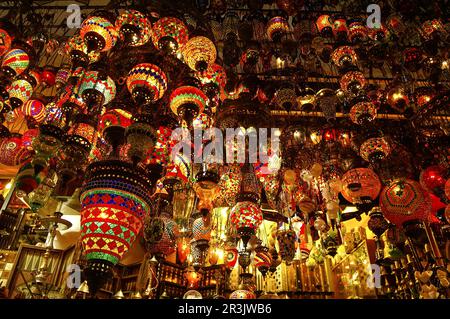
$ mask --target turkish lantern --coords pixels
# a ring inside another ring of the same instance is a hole
[[[333,33],[332,34],[333,24],[331,18],[329,15],[323,15],[319,16],[316,22],[316,25],[319,32],[323,37],[331,37]]]
[[[118,30],[120,39],[126,44],[132,46],[139,46],[143,45],[148,42],[151,36],[152,28],[150,22],[145,15],[138,11],[134,10],[127,10],[119,16],[116,20],[115,25],[116,30]]]
[[[151,182],[139,168],[123,161],[112,160],[91,163],[87,168],[85,181],[80,195],[81,209],[81,240],[88,265],[85,271],[90,290],[93,294],[100,288],[111,274],[111,268],[118,263],[134,242],[142,227],[144,219],[150,212],[150,206]]]
[[[348,22],[348,36],[350,41],[354,43],[363,42],[367,40],[368,35],[368,31],[366,26],[362,19],[353,19]]]
[[[107,19],[103,17],[97,16],[92,16],[83,21],[80,31],[80,35],[87,47],[88,52],[94,51],[101,52],[105,52],[110,50],[116,43],[118,35],[115,26]]]
[[[155,47],[160,50],[167,53],[174,53],[183,48],[188,41],[189,37],[187,28],[184,23],[180,20],[176,18],[172,17],[163,17],[157,21],[153,24],[152,33],[152,40]]]
[[[78,94],[80,95],[90,110],[95,107],[99,108],[100,107],[107,104],[112,101],[115,97],[116,93],[116,87],[114,81],[108,76],[104,79],[100,77],[99,72],[95,71],[87,71],[80,77]]]
[[[448,178],[448,170],[441,166],[437,165],[433,165],[421,171],[420,176],[420,183],[423,188],[427,191],[443,199],[445,198],[445,188],[446,182]]]
[[[176,251],[176,242],[179,231],[177,223],[166,214],[164,214],[160,217],[156,217],[152,219],[145,223],[144,228],[144,237],[146,241],[147,250],[153,255],[159,255],[168,256],[172,254]]]
[[[389,156],[391,152],[391,148],[388,142],[383,138],[370,138],[363,143],[360,147],[360,156],[365,160],[372,163],[377,161],[382,160]]]
[[[21,107],[21,106],[29,100],[33,92],[33,90],[32,86],[29,82],[25,80],[20,79],[13,82],[12,82],[10,86],[8,86],[7,90],[9,94],[9,96],[10,104],[13,109]]]
[[[13,24],[8,21],[2,19],[0,22],[0,58],[4,54],[11,49],[12,42],[15,38],[16,28]]]
[[[240,289],[241,290],[236,290],[231,293],[229,299],[256,299],[256,295],[252,291],[248,290],[244,290]]]
[[[367,201],[371,201],[375,200],[380,192],[382,186],[380,181],[378,177],[375,172],[368,168],[356,168],[348,171],[342,176],[341,180],[342,184],[342,188],[341,193],[346,200],[354,204],[355,204]]]
[[[260,245],[255,248],[255,255],[253,261],[254,266],[260,271],[264,278],[272,263],[272,257],[270,253],[268,248]]]
[[[339,42],[343,42],[347,39],[347,35],[348,31],[346,20],[344,17],[336,17],[333,22],[333,33],[335,37]]]
[[[38,123],[40,123],[45,119],[46,113],[46,108],[44,102],[39,99],[35,98],[36,99],[31,99],[22,105],[21,110],[25,117],[29,117],[31,118]]]
[[[173,113],[179,116],[188,126],[192,126],[193,120],[198,114],[202,113],[206,106],[207,97],[201,90],[195,87],[191,86],[182,86],[177,88],[171,93],[170,98],[170,107]]]
[[[204,240],[209,241],[211,238],[211,225],[212,224],[208,223],[207,219],[203,217],[198,217],[200,218],[195,219],[192,225],[192,232],[194,240]]]
[[[357,92],[365,87],[367,83],[367,81],[363,73],[358,71],[350,71],[346,73],[345,73],[340,80],[340,86],[342,90],[346,92],[357,93]]]
[[[0,163],[7,166],[16,166],[20,164],[25,162],[32,154],[29,149],[23,145],[22,136],[19,134],[12,134],[12,136],[5,138],[0,141]]]
[[[238,233],[243,241],[245,248],[251,236],[255,234],[257,228],[259,227],[263,220],[263,216],[262,212],[260,208],[257,204],[247,201],[242,202],[238,202],[232,209],[230,215],[230,220],[233,225],[237,228]]]
[[[380,204],[384,217],[392,223],[399,227],[400,227],[406,222],[414,220],[424,221],[428,221],[430,217],[429,215],[431,211],[431,200],[428,194],[422,188],[418,182],[407,179],[397,179],[392,182],[381,191],[380,198]]]
[[[352,106],[350,110],[350,119],[351,119],[353,123],[363,125],[368,123],[372,121],[376,118],[377,114],[377,110],[375,106],[372,102],[366,102],[362,101],[364,102],[359,102]]]
[[[152,102],[154,102],[162,98],[167,88],[168,82],[165,74],[158,66],[148,63],[142,63],[133,67],[128,74],[126,85],[134,100],[139,105],[146,105]]]
[[[204,72],[215,62],[217,54],[216,48],[213,42],[209,38],[201,36],[197,36],[192,38],[188,41],[183,49],[183,55],[184,59],[190,68],[193,70]]]
[[[1,63],[2,71],[6,74],[11,78],[21,74],[26,70],[29,65],[30,61],[30,57],[27,52],[21,49],[16,48],[9,51],[4,55]]]
[[[267,25],[267,35],[269,39],[276,43],[281,41],[282,37],[286,35],[290,30],[290,28],[288,22],[285,18],[278,16],[271,19],[270,19]]]
[[[356,65],[357,59],[357,55],[354,49],[350,46],[341,46],[336,49],[332,52],[331,58],[334,64],[340,68],[350,67],[348,66]]]

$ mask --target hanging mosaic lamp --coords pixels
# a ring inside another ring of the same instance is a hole
[[[322,111],[324,116],[327,120],[327,121],[331,121],[335,119],[336,117],[336,108],[339,102],[339,101],[334,90],[326,88],[323,88],[316,93],[315,98],[315,104],[319,106]]]
[[[151,35],[154,46],[158,49],[164,52],[173,54],[180,50],[185,46],[189,39],[188,30],[184,23],[180,20],[176,18],[172,17],[163,17],[157,21],[153,24],[152,35]]]
[[[207,70],[215,62],[217,53],[216,48],[213,42],[208,38],[201,36],[197,36],[192,38],[188,41],[183,49],[183,55],[184,59],[188,65],[192,70],[203,72]]]
[[[347,39],[348,29],[345,17],[343,16],[337,16],[334,18],[333,25],[333,34],[335,38],[336,38],[338,42],[345,42]]]
[[[368,36],[368,31],[364,20],[356,18],[358,19],[350,19],[347,24],[348,24],[348,28],[349,32],[348,35],[350,41],[354,43],[363,42],[367,40]]]
[[[16,36],[16,32],[17,32],[15,25],[10,22],[6,20],[2,19],[1,21],[0,19],[0,57],[2,56],[11,49],[11,46],[13,41]]]
[[[341,69],[343,69],[356,65],[357,60],[357,55],[354,49],[350,46],[341,46],[336,49],[332,52],[331,58],[334,64]]]
[[[119,16],[116,20],[115,25],[116,30],[118,30],[120,40],[126,44],[132,46],[140,46],[146,44],[149,40],[151,36],[152,31],[152,27],[150,22],[145,15],[138,11],[134,10],[127,10]]]
[[[97,16],[91,16],[83,21],[80,31],[80,35],[86,45],[88,52],[94,51],[101,52],[105,52],[110,50],[116,43],[118,35],[115,26],[107,19],[103,17]]]
[[[80,198],[81,206],[81,239],[85,256],[88,262],[85,272],[91,293],[95,294],[100,289],[111,274],[112,267],[117,264],[133,243],[142,228],[144,219],[150,212],[150,205],[151,183],[146,177],[144,172],[128,163],[115,160],[91,163],[87,169],[85,183],[82,189]]]
[[[151,254],[155,256],[162,256],[166,257],[172,254],[176,251],[176,241],[179,234],[178,224],[167,214],[163,214],[159,217],[155,217],[150,220],[145,222],[143,231],[146,242],[147,251]]]
[[[46,107],[43,101],[37,98],[32,98],[22,105],[21,110],[25,117],[28,117],[33,119],[36,123],[40,123],[45,119],[46,113]]]
[[[192,126],[193,120],[198,114],[202,113],[206,106],[207,97],[201,90],[195,87],[191,86],[182,86],[175,89],[171,94],[169,100],[170,107],[173,113],[180,117],[188,126]]]
[[[290,88],[284,88],[277,90],[277,91],[274,96],[274,101],[277,106],[283,109],[288,111],[296,109],[297,105],[297,98],[296,94],[294,90]]]
[[[272,257],[267,247],[260,245],[255,248],[255,255],[253,261],[254,266],[260,271],[263,276],[264,277],[265,277],[272,263]]]
[[[368,201],[372,201],[376,199],[381,190],[382,185],[378,177],[375,172],[368,168],[356,168],[348,171],[341,177],[342,187],[341,193],[346,200],[354,204],[363,202]]]
[[[11,84],[7,89],[9,96],[10,104],[13,110],[14,109],[19,108],[31,98],[33,91],[33,87],[28,81],[20,79],[11,83]]]
[[[380,195],[380,204],[384,217],[392,223],[399,227],[401,227],[406,222],[414,220],[425,221],[429,221],[431,210],[431,200],[428,194],[422,188],[418,182],[406,179],[399,179],[394,181],[383,189]]]
[[[350,118],[352,122],[356,124],[363,125],[367,124],[375,119],[376,119],[377,114],[377,110],[375,106],[372,102],[366,102],[362,101],[364,102],[359,102],[352,106],[350,110]]]
[[[105,80],[97,71],[86,71],[80,79],[79,88],[78,94],[81,96],[90,111],[93,111],[94,108],[100,108],[104,105],[108,104],[115,98],[116,92],[116,87],[114,81],[107,75]]]
[[[283,261],[285,261],[287,265],[291,264],[295,256],[296,248],[295,244],[297,239],[296,240],[296,235],[294,231],[290,229],[288,230],[278,231],[277,236],[279,247],[279,253]]]
[[[316,21],[316,25],[319,32],[323,37],[331,37],[333,33],[332,31],[333,29],[333,25],[331,17],[328,15],[320,15]]]
[[[257,228],[259,227],[263,220],[263,215],[259,205],[252,202],[246,201],[238,202],[232,209],[230,213],[230,220],[232,224],[236,227],[239,235],[243,241],[245,248],[251,236],[255,234]]]
[[[382,160],[389,156],[391,152],[391,148],[388,142],[383,138],[370,138],[363,143],[360,147],[360,156],[365,160],[372,163]]]
[[[143,160],[152,149],[154,145],[156,138],[156,133],[154,127],[149,123],[152,123],[152,119],[150,116],[143,114],[136,116],[134,123],[133,123],[127,127],[125,134],[127,142],[130,146],[128,150],[127,154],[134,164],[135,165]]]
[[[28,67],[30,63],[30,57],[28,53],[24,50],[17,48],[9,51],[4,55],[2,61],[1,65],[1,69],[8,77],[12,78],[23,73]]]
[[[94,123],[94,119],[88,115],[78,115],[75,119],[72,125],[66,135],[64,141],[62,152],[78,165],[85,163],[92,148],[96,144],[97,140],[96,121]]]
[[[139,105],[147,105],[162,98],[167,88],[168,81],[164,72],[158,66],[148,63],[142,63],[133,67],[128,74],[126,83],[128,90],[131,94],[134,101]]]
[[[340,86],[343,91],[352,93],[356,94],[359,90],[364,89],[367,83],[367,81],[363,73],[358,71],[350,71],[346,73],[345,73],[340,80]]]
[[[421,171],[420,176],[420,183],[423,188],[427,191],[435,195],[444,200],[446,199],[445,192],[445,186],[450,174],[449,170],[444,168],[442,165],[433,165],[428,167]]]
[[[270,19],[267,25],[267,35],[270,40],[276,43],[280,42],[284,35],[286,35],[290,30],[290,28],[288,22],[285,18],[278,16],[271,19]]]
[[[0,141],[0,163],[7,166],[16,166],[20,164],[25,162],[32,154],[29,149],[23,145],[22,136],[15,133],[9,137],[5,138]]]

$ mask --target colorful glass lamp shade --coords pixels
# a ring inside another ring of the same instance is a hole
[[[128,45],[133,46],[139,46],[143,45],[148,42],[151,36],[152,30],[151,24],[145,15],[138,11],[134,10],[127,10],[119,16],[115,22],[115,26],[119,33],[120,40]]]
[[[162,216],[153,218],[150,222],[146,222],[144,226],[144,236],[146,243],[147,251],[153,255],[160,256],[168,256],[172,254],[176,251],[176,240],[179,234],[178,226],[176,222],[165,214]]]
[[[150,206],[151,182],[146,177],[144,172],[128,163],[120,161],[101,161],[89,164],[86,174],[86,181],[82,189],[80,198],[81,204],[81,239],[84,250],[84,254],[88,262],[85,272],[91,293],[95,293],[105,282],[111,274],[111,267],[117,264],[133,243],[142,228],[144,219],[150,212]]]
[[[362,125],[368,123],[372,121],[376,118],[377,114],[377,110],[374,104],[370,102],[359,102],[357,103],[351,107],[350,112],[350,118],[353,123]]]
[[[28,81],[20,79],[13,82],[12,82],[10,86],[7,89],[9,95],[10,104],[13,110],[20,107],[30,99],[33,92],[33,87]]]
[[[116,87],[114,81],[108,76],[104,79],[102,79],[97,71],[86,71],[80,79],[79,88],[78,94],[82,97],[85,102],[90,110],[95,107],[99,108],[100,107],[107,104],[112,101],[115,97],[116,93]]]
[[[180,20],[176,18],[172,17],[163,17],[157,21],[153,24],[152,35],[152,40],[155,47],[164,52],[169,53],[174,53],[183,48],[188,41],[189,37],[187,28],[184,23]]]
[[[126,83],[128,90],[131,94],[135,102],[139,105],[146,105],[161,99],[166,91],[168,82],[165,74],[158,66],[148,63],[144,63],[134,66],[129,72]]]
[[[185,61],[192,70],[203,72],[205,71],[215,62],[217,54],[216,48],[213,42],[209,38],[202,36],[197,36],[192,38],[188,41],[183,49],[183,56]]]
[[[424,169],[420,174],[420,183],[423,188],[427,191],[434,194],[443,200],[446,198],[445,191],[446,183],[449,177],[449,173],[447,169],[439,165],[433,165]]]
[[[44,103],[39,99],[31,99],[22,105],[21,110],[25,117],[29,117],[31,118],[38,123],[40,123],[44,121],[46,114],[46,107]]]
[[[363,143],[360,147],[360,156],[365,160],[372,163],[383,159],[390,155],[391,151],[391,148],[387,141],[383,138],[370,138]]]
[[[278,16],[269,20],[267,27],[267,35],[269,39],[275,42],[280,42],[283,36],[289,32],[290,30],[288,22],[285,18]]]
[[[110,50],[116,43],[118,35],[115,26],[109,21],[105,18],[97,16],[92,16],[83,21],[80,31],[80,35],[87,47],[88,52],[94,51],[98,51],[105,52]]]
[[[364,22],[359,19],[348,22],[348,29],[349,31],[348,36],[350,41],[354,43],[366,41],[368,36],[368,31],[366,26]]]
[[[192,126],[193,120],[198,114],[202,113],[205,108],[207,99],[206,95],[199,89],[195,87],[191,86],[182,86],[175,89],[170,96],[170,107],[173,113],[179,116],[188,126]]]
[[[295,109],[297,106],[297,98],[296,94],[294,90],[290,88],[283,88],[278,90],[275,94],[274,99],[275,104],[279,107],[284,109],[288,111]]]
[[[0,163],[7,166],[16,166],[20,164],[25,162],[32,154],[23,144],[22,137],[17,134],[13,134],[12,136],[2,139],[0,143]]]
[[[348,171],[342,176],[341,180],[342,184],[342,188],[341,193],[346,200],[354,204],[366,202],[370,202],[376,199],[381,190],[382,185],[378,177],[375,172],[368,168],[356,168]]]
[[[319,32],[323,37],[331,37],[333,33],[332,31],[333,27],[333,24],[330,16],[328,15],[322,15],[320,16],[319,16],[316,22],[316,25]]]
[[[340,86],[342,90],[346,92],[357,93],[357,92],[365,87],[367,83],[367,81],[363,73],[358,71],[350,71],[346,73],[345,73],[340,80]]]
[[[239,202],[232,208],[230,214],[230,220],[232,224],[236,227],[239,234],[244,244],[245,249],[251,236],[255,234],[257,228],[259,227],[263,220],[263,215],[261,210],[259,206],[253,202],[247,201]]]
[[[352,65],[355,65],[357,61],[357,56],[355,50],[350,46],[341,46],[334,50],[331,56],[331,58],[334,64],[340,68],[343,68],[348,67]]]
[[[255,251],[255,255],[253,261],[255,267],[260,271],[264,278],[272,263],[272,257],[270,253],[268,248],[260,245],[256,247]]]
[[[22,74],[27,68],[29,66],[30,60],[28,53],[21,49],[12,49],[5,54],[3,58],[1,66],[4,73],[11,78],[18,75]]]
[[[252,291],[248,290],[234,290],[230,295],[229,299],[256,299],[256,295]]]
[[[136,166],[138,162],[143,160],[152,149],[154,145],[156,138],[156,133],[154,128],[149,124],[152,121],[142,116],[129,126],[127,128],[125,134],[127,141],[130,146],[127,153],[128,156]]]
[[[0,22],[0,57],[8,51],[10,50],[12,42],[14,38],[14,34],[10,31],[8,27],[12,27],[11,23],[6,23],[2,22]]]
[[[392,223],[399,227],[403,226],[405,222],[415,220],[424,221],[428,221],[430,217],[431,207],[431,200],[428,194],[422,188],[418,182],[407,179],[397,179],[383,189],[380,195],[380,204],[384,217]]]
[[[288,265],[291,264],[295,256],[296,249],[295,245],[296,241],[296,236],[295,232],[291,229],[287,230],[285,230],[278,233],[277,237],[279,245],[279,252],[281,257]]]

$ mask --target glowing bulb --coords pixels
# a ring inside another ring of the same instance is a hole
[[[10,181],[10,182],[6,184],[4,188],[7,190],[10,190],[12,186],[12,181]]]

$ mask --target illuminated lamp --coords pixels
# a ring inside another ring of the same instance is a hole
[[[155,47],[160,50],[164,52],[173,54],[184,47],[188,41],[189,37],[187,28],[184,23],[180,20],[176,18],[172,17],[163,17],[157,21],[153,24],[152,33],[152,40]]]
[[[374,25],[374,27],[370,28],[368,28],[368,34],[369,38],[375,41],[381,41],[385,39],[389,35],[389,31],[385,25],[384,24],[380,24],[378,25]]]
[[[306,112],[311,111],[315,109],[316,102],[315,97],[315,91],[310,88],[306,88],[301,90],[297,98],[297,103],[299,107],[299,109]]]
[[[217,53],[216,48],[213,42],[208,38],[201,36],[197,36],[192,38],[188,41],[183,49],[183,56],[186,62],[191,69],[197,71],[203,72],[207,70],[215,62]]]
[[[285,230],[277,232],[277,238],[279,246],[279,253],[283,261],[284,260],[285,261],[287,265],[291,264],[295,256],[296,249],[295,245],[296,241],[296,236],[295,232],[291,229],[287,230]]]
[[[22,136],[22,145],[27,148],[27,149],[32,150],[32,143],[35,137],[36,138],[39,134],[39,129],[37,128],[32,128],[25,131]]]
[[[81,240],[87,264],[85,271],[90,292],[94,295],[112,275],[112,267],[118,263],[134,242],[142,228],[144,219],[150,214],[150,204],[151,184],[144,171],[128,163],[115,160],[95,162],[89,165],[86,172],[85,183],[82,188],[80,197],[81,207]]]
[[[271,19],[270,19],[267,25],[267,35],[270,40],[276,43],[280,42],[283,36],[287,34],[290,30],[290,28],[288,22],[285,18],[278,16]]]
[[[336,117],[336,108],[339,102],[339,101],[336,95],[336,91],[333,90],[328,88],[323,88],[316,93],[315,97],[315,101],[316,105],[318,105],[322,111],[324,116],[327,120],[327,121],[331,121],[335,119]]]
[[[249,201],[244,201],[242,202],[238,202],[232,209],[230,213],[230,220],[232,224],[236,227],[237,231],[243,242],[245,249],[249,240],[251,236],[255,234],[256,230],[261,224],[263,219],[263,215],[259,205]]]
[[[173,254],[176,250],[176,240],[179,234],[178,224],[169,216],[170,212],[162,211],[160,217],[155,217],[146,221],[144,225],[144,236],[148,252],[154,256],[165,257]],[[162,210],[171,209],[172,207],[170,203],[167,199],[164,199],[165,203],[159,204]]]
[[[25,103],[21,106],[21,110],[25,117],[28,117],[33,119],[36,123],[40,123],[44,121],[46,114],[46,107],[43,101],[37,98],[32,98]]]
[[[93,146],[97,141],[97,135],[96,126],[93,122],[92,116],[84,115],[77,115],[74,121],[66,135],[64,141],[63,153],[67,155],[70,159],[78,164],[81,164],[85,162]]]
[[[404,65],[408,70],[412,72],[416,72],[421,69],[422,65],[423,57],[423,52],[420,48],[413,47],[409,48],[408,48],[403,51],[403,61]]]
[[[436,95],[436,94],[435,90],[431,87],[420,87],[414,90],[414,99],[418,107],[421,108],[423,107],[432,101]]]
[[[127,127],[125,134],[125,136],[130,147],[128,150],[127,155],[132,161],[134,165],[136,165],[143,160],[152,149],[154,145],[156,138],[156,132],[151,124],[153,120],[150,115],[142,114],[137,116],[132,124]]]
[[[334,64],[338,67],[342,69],[349,68],[347,67],[352,66],[356,65],[357,60],[357,56],[355,50],[350,46],[341,46],[336,49],[332,52],[331,58]]]
[[[221,90],[225,88],[227,81],[226,73],[222,66],[218,64],[214,63],[206,72],[198,72],[197,75],[203,86],[203,90],[210,100],[214,99],[220,92]]]
[[[186,280],[188,284],[187,288],[190,289],[194,289],[198,288],[200,281],[201,280],[203,276],[201,271],[196,271],[194,267],[191,266],[187,268],[184,273],[184,277]]]
[[[274,98],[274,101],[277,106],[284,109],[288,111],[295,109],[297,106],[297,98],[296,94],[294,90],[290,88],[282,88],[276,91]]]
[[[346,73],[345,73],[340,80],[340,86],[343,91],[356,94],[357,92],[365,87],[367,83],[363,73],[358,71],[350,71]]]
[[[342,176],[341,180],[342,184],[342,188],[341,193],[345,199],[353,204],[372,201],[376,199],[381,190],[382,185],[377,175],[371,169],[367,168],[356,168],[348,171]]]
[[[115,97],[116,93],[116,87],[114,81],[107,75],[105,79],[96,71],[87,71],[80,77],[79,84],[79,88],[78,95],[82,97],[87,106],[89,111],[93,111],[94,108],[100,108],[105,105],[112,101]]]
[[[350,118],[353,123],[361,125],[364,125],[376,119],[377,114],[377,110],[375,106],[372,102],[367,102],[363,101],[357,103],[351,107],[350,112]]]
[[[360,156],[365,160],[372,163],[382,160],[389,156],[391,152],[391,148],[387,141],[383,138],[370,138],[363,143],[360,147]]]
[[[117,31],[114,25],[110,21],[103,17],[97,16],[91,16],[83,21],[80,31],[80,36],[83,40],[86,45],[88,52],[95,51],[100,52],[104,52],[108,51],[116,44],[117,38]]]
[[[333,33],[334,37],[339,41],[337,42],[344,42],[347,38],[348,30],[346,20],[344,17],[336,17],[333,22]]]
[[[5,138],[0,141],[0,163],[7,166],[16,166],[20,164],[25,162],[32,154],[23,144],[22,137],[20,134],[13,133],[10,137]]]
[[[165,74],[158,66],[148,63],[142,63],[133,67],[128,74],[126,83],[128,90],[131,94],[134,101],[139,105],[147,105],[162,98],[167,88],[168,82]]]
[[[405,223],[413,220],[424,221],[428,221],[430,217],[431,207],[431,200],[429,195],[422,188],[418,182],[407,179],[396,179],[383,189],[380,195],[380,204],[384,217],[396,226],[400,227],[405,226]]]
[[[238,290],[236,290],[231,293],[229,299],[256,299],[256,296],[253,291],[240,289]]]
[[[14,39],[16,35],[16,30],[17,32],[15,25],[14,25],[8,21],[2,19],[0,22],[0,57],[2,56],[11,49],[11,46]]]
[[[199,89],[195,87],[191,86],[182,86],[175,89],[171,94],[169,100],[170,107],[173,113],[179,116],[185,124],[189,127],[191,127],[194,119],[198,114],[202,113],[205,108],[207,99],[206,95]]]
[[[48,87],[52,87],[55,83],[56,77],[56,71],[55,69],[50,67],[47,67],[43,69],[40,75],[40,79],[43,84]]]
[[[33,87],[28,81],[20,79],[13,82],[12,82],[10,86],[7,87],[7,92],[8,90],[9,96],[10,106],[14,109],[21,107],[21,106],[29,100],[33,92]]]
[[[33,148],[36,153],[33,158],[32,164],[35,168],[36,172],[42,171],[47,165],[51,157],[55,156],[57,152],[62,144],[62,140],[64,136],[62,129],[55,125],[55,122],[48,123],[45,119],[44,121],[39,127],[39,135],[33,140],[32,144]]]
[[[70,76],[70,70],[66,68],[60,68],[57,72],[55,76],[55,83],[57,88],[59,89],[67,84],[67,82]]]
[[[333,24],[330,16],[328,15],[320,15],[316,21],[316,25],[319,32],[323,37],[331,37],[333,33]]]
[[[427,191],[435,195],[444,200],[445,200],[445,187],[447,180],[449,176],[448,170],[441,166],[437,165],[432,165],[421,171],[420,176],[420,185]]]
[[[143,45],[148,42],[151,36],[152,31],[152,27],[150,22],[145,15],[138,11],[134,10],[127,10],[119,16],[116,20],[115,25],[116,30],[118,30],[120,39],[126,44],[132,46],[139,46]]]
[[[263,276],[264,277],[265,277],[272,263],[272,257],[267,247],[260,245],[258,245],[255,249],[255,255],[253,261],[255,267],[260,271]]]
[[[410,100],[407,93],[406,88],[402,85],[396,85],[389,90],[387,94],[387,102],[392,108],[398,112],[403,113],[409,108]]]
[[[24,50],[19,48],[14,48],[6,53],[3,57],[1,65],[1,71],[9,78],[13,78],[18,75],[22,74],[28,67],[30,62],[30,57],[28,53]]]
[[[349,40],[353,43],[363,42],[367,40],[368,35],[368,31],[364,21],[361,19],[352,19],[348,21],[348,34]]]
[[[125,110],[119,108],[115,108],[107,111],[101,115],[98,126],[99,132],[102,133],[106,129],[111,126],[118,126],[126,128],[132,123],[131,117],[132,119],[132,114]]]

